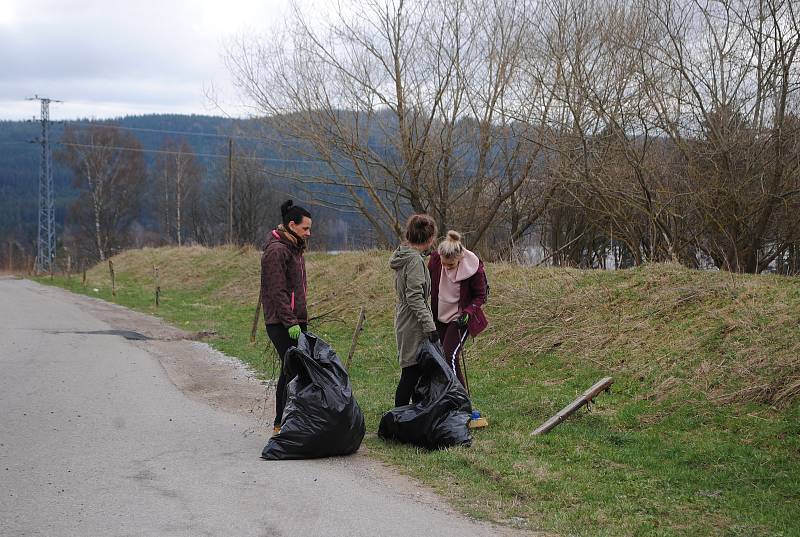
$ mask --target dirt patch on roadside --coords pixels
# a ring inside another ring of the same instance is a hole
[[[205,343],[196,340],[196,334],[173,327],[157,317],[140,313],[100,299],[74,294],[57,288],[36,286],[37,292],[59,296],[64,300],[77,305],[108,325],[112,330],[129,331],[141,334],[145,338],[129,342],[146,351],[158,359],[172,383],[189,398],[203,402],[221,410],[251,417],[255,420],[252,432],[262,432],[267,435],[271,433],[271,426],[274,415],[274,391],[269,384],[260,381],[246,365],[215,350]]]

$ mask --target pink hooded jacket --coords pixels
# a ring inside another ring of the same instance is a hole
[[[458,268],[455,277],[450,279],[458,283],[459,289],[458,310],[469,314],[468,330],[471,336],[475,337],[489,325],[482,308],[485,303],[487,294],[486,278],[483,264],[475,254],[467,250]],[[434,251],[430,257],[428,265],[431,277],[431,306],[434,319],[438,319],[440,283],[444,271],[439,253]]]

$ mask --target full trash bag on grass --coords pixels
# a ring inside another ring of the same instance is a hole
[[[425,341],[418,349],[418,362],[422,368],[421,376],[414,390],[413,404],[397,407],[384,414],[380,422],[378,433],[380,438],[411,444],[431,449],[438,449],[451,446],[461,445],[470,446],[473,439],[468,426],[472,409],[469,397],[453,371],[445,363],[440,345]]]
[[[280,433],[272,436],[262,452],[262,458],[272,460],[315,458],[351,454],[358,450],[365,433],[365,425],[362,412],[353,395],[348,374],[335,352],[325,341],[308,331],[300,336],[297,347],[289,348],[284,358],[284,369],[288,379],[292,379],[287,385],[287,401],[283,413]]]

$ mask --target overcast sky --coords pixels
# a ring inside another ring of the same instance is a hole
[[[40,114],[39,103],[24,100],[36,94],[65,102],[51,104],[52,119],[104,118],[147,113],[193,113],[243,115],[222,59],[225,42],[240,34],[265,34],[283,19],[288,9],[289,0],[0,0],[0,119],[27,119]],[[207,96],[212,87],[221,99],[222,110],[216,107]]]

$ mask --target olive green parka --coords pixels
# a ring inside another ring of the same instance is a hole
[[[402,368],[417,364],[417,353],[419,346],[426,338],[428,334],[436,329],[429,301],[431,290],[431,279],[425,262],[419,251],[407,245],[400,245],[392,254],[389,264],[395,272],[395,287],[397,298],[395,321],[395,328],[399,362]]]

